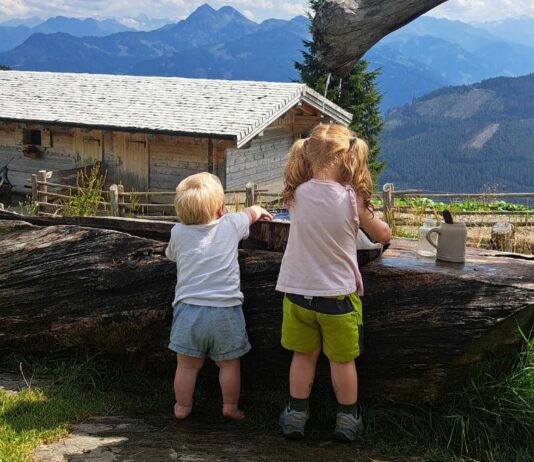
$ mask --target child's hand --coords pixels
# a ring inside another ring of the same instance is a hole
[[[261,214],[259,218],[267,221],[272,221],[273,217],[271,213],[264,209],[260,207],[257,207],[261,210]]]
[[[265,219],[263,220],[271,221],[273,217],[269,212],[261,207],[254,205],[243,210],[247,214],[249,218],[249,222],[251,225],[260,219]]]

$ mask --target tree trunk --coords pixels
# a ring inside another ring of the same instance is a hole
[[[165,243],[114,231],[63,225],[40,227],[23,221],[0,221],[0,349],[16,349],[20,352],[45,353],[58,348],[76,350],[87,349],[125,357],[141,366],[167,365],[164,370],[172,368],[173,356],[166,348],[171,318],[171,305],[176,277],[174,264],[164,257]],[[476,249],[469,249],[466,265],[439,262],[415,257],[413,241],[395,240],[384,256],[365,267],[362,273],[367,290],[364,298],[365,352],[358,364],[362,383],[366,390],[384,396],[423,399],[434,399],[448,386],[459,384],[467,378],[469,367],[517,342],[519,325],[526,331],[532,328],[534,316],[534,262],[516,258],[489,256]],[[256,250],[241,250],[240,257],[245,316],[253,351],[244,358],[243,372],[273,380],[286,380],[290,355],[280,347],[281,295],[274,290],[282,253]]]
[[[313,21],[313,30],[319,44],[319,59],[328,69],[341,75],[348,74],[354,65],[374,44],[393,31],[405,25],[446,0],[326,0],[319,9]]]

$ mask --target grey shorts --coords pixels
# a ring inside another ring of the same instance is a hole
[[[203,358],[208,357],[215,361],[231,360],[242,356],[248,352],[251,348],[246,331],[245,321],[241,305],[230,307],[220,307],[200,306],[180,303],[174,308],[169,347],[172,351],[188,356]]]

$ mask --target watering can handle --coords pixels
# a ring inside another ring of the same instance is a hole
[[[427,231],[426,238],[429,243],[435,248],[437,249],[437,244],[432,240],[431,239],[431,235],[432,233],[441,234],[441,231],[439,227],[434,227]]]

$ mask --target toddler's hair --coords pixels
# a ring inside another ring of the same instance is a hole
[[[368,147],[365,141],[357,137],[355,133],[343,125],[333,124],[322,124],[315,127],[311,132],[308,138],[295,141],[290,150],[284,172],[284,188],[282,194],[283,201],[288,205],[293,201],[296,188],[301,184],[311,179],[315,172],[325,169],[338,168],[341,182],[352,185],[357,194],[363,199],[365,207],[372,210],[370,201],[373,189],[372,178],[368,166]]]
[[[189,225],[194,224],[204,224],[209,222],[224,205],[224,191],[219,178],[212,174],[205,172],[189,176],[180,182],[177,187],[174,205],[178,218],[181,223]]]

